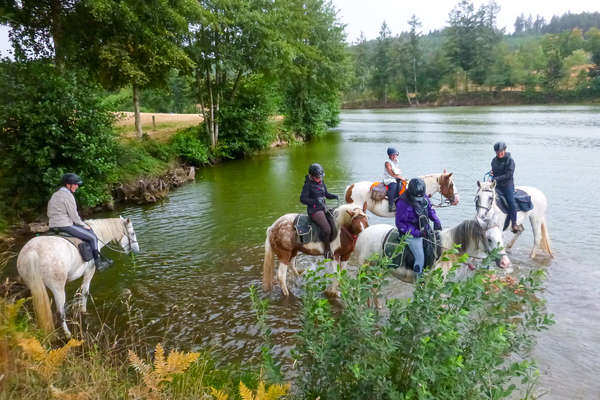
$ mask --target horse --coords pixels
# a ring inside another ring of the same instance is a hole
[[[277,277],[284,296],[289,296],[289,291],[286,282],[288,265],[299,276],[294,264],[298,252],[315,256],[324,254],[324,246],[322,242],[314,242],[303,244],[299,243],[294,226],[294,221],[299,214],[288,213],[280,217],[266,230],[265,251],[263,269],[263,291],[272,291],[273,280],[274,254],[278,259],[279,263]],[[353,251],[357,236],[368,227],[368,219],[365,209],[352,205],[342,205],[334,210],[334,219],[337,235],[331,243],[334,260],[344,268]]]
[[[452,228],[440,231],[440,246],[442,250],[453,249],[455,244],[460,245],[458,256],[467,253],[474,256],[482,252],[489,253],[496,248],[500,248],[498,253],[501,257],[496,260],[497,266],[511,273],[510,265],[511,263],[503,247],[502,231],[493,219],[482,222],[482,220],[466,220]],[[368,227],[359,237],[357,241],[355,251],[359,264],[363,264],[374,255],[382,256],[384,241],[390,231],[397,227],[387,224],[377,224]],[[397,270],[400,274],[396,274],[402,281],[413,282],[416,275],[412,270],[412,266],[401,266]],[[446,274],[452,265],[452,261],[438,261],[434,267],[441,267]]]
[[[531,198],[534,207],[529,211],[525,212],[521,211],[517,211],[517,225],[521,225],[524,219],[528,217],[532,228],[534,239],[533,247],[530,254],[530,258],[534,258],[538,248],[545,250],[552,258],[553,256],[550,246],[550,242],[545,215],[547,207],[547,200],[544,194],[538,188],[523,186],[519,186],[515,188],[526,192]],[[477,181],[478,189],[475,199],[476,215],[478,219],[484,219],[493,218],[497,224],[504,224],[507,215],[498,206],[496,202],[497,197],[495,187],[497,182],[483,182]],[[522,232],[520,229],[513,237],[507,246],[507,250],[511,248]]]
[[[376,215],[383,217],[395,217],[395,212],[389,211],[387,198],[376,201],[371,198],[370,192],[373,182],[367,181],[362,181],[349,185],[345,190],[345,200],[347,204],[355,203],[359,205],[366,204],[369,211]],[[447,173],[445,169],[442,173],[419,176],[425,181],[426,187],[426,192],[430,197],[435,193],[440,193],[450,205],[457,205],[459,201],[459,197],[458,190],[452,178],[453,173]]]
[[[95,271],[94,259],[86,262],[82,258],[78,249],[65,238],[58,236],[38,236],[29,240],[18,254],[17,267],[19,274],[32,293],[33,303],[39,326],[43,332],[49,333],[55,330],[49,299],[46,288],[50,289],[53,294],[57,309],[59,322],[67,338],[71,338],[71,333],[66,324],[65,311],[65,283],[83,277],[80,306],[83,313],[87,312],[86,307],[90,283]],[[89,220],[84,221],[94,232],[97,236],[99,249],[113,241],[118,242],[125,252],[139,253],[139,246],[132,223],[129,218],[116,218]]]

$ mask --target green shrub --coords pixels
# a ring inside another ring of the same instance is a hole
[[[407,300],[388,300],[385,311],[369,305],[368,301],[384,283],[386,259],[374,265],[361,267],[356,277],[351,277],[345,270],[336,274],[340,286],[342,307],[338,312],[321,294],[328,280],[314,272],[306,273],[303,303],[302,327],[298,337],[299,341],[293,353],[297,368],[296,382],[302,398],[342,399],[497,399],[509,397],[516,388],[515,382],[527,386],[534,365],[529,361],[512,359],[533,343],[533,332],[546,328],[552,321],[544,311],[544,303],[538,297],[544,272],[535,271],[517,281],[510,278],[500,279],[488,270],[478,270],[472,278],[459,281],[444,278],[439,270],[426,273],[423,281],[416,287],[412,298]]]
[[[119,144],[119,149],[117,152],[117,181],[122,182],[128,182],[142,176],[148,176],[153,177],[162,175],[168,171],[170,164],[171,151],[166,145],[162,145],[151,139],[144,139],[142,140],[134,139],[124,141]]]
[[[73,172],[80,174],[85,183],[76,194],[83,206],[93,206],[108,200],[110,196],[107,183],[112,180],[115,166],[115,142],[111,126],[114,117],[101,102],[99,89],[84,76],[76,72],[60,70],[43,60],[26,63],[6,62],[0,64],[0,168],[3,172],[0,176],[0,197],[12,199],[8,205],[18,213],[27,209],[33,210],[42,207],[59,184],[62,173]]]
[[[209,148],[207,144],[199,138],[199,132],[202,128],[202,126],[187,129],[179,132],[173,136],[170,143],[174,153],[178,157],[183,161],[192,165],[199,166],[205,165],[209,163]]]

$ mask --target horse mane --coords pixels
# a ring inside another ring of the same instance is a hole
[[[106,242],[117,239],[123,236],[124,232],[124,226],[120,218],[106,218],[104,219],[95,219],[85,220],[84,222],[90,226],[94,232],[102,241]]]
[[[479,248],[480,244],[485,232],[477,221],[477,220],[472,219],[470,220],[465,220],[455,227],[451,229],[452,233],[452,239],[454,243],[461,244],[461,251],[463,252],[470,248],[472,244],[476,246],[473,248]]]

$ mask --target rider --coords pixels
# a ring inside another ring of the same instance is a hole
[[[492,171],[491,172],[492,178],[496,183],[496,189],[503,194],[506,199],[509,210],[509,216],[511,223],[511,228],[514,233],[518,233],[519,229],[516,222],[516,202],[514,196],[514,182],[513,178],[515,167],[515,163],[510,153],[506,151],[507,145],[503,142],[498,142],[494,144],[494,151],[496,152],[496,156],[491,162]]]
[[[433,221],[434,225],[434,230],[442,230],[441,223],[432,206],[426,192],[425,182],[420,178],[414,178],[410,180],[406,193],[399,197],[396,202],[396,226],[400,234],[409,234],[412,236],[407,239],[407,244],[414,256],[414,262],[413,269],[417,274],[417,279],[422,276],[425,259],[423,244],[423,237],[427,236],[431,229],[429,220]]]
[[[309,167],[300,198],[300,201],[307,206],[307,212],[311,220],[319,226],[320,230],[319,237],[324,244],[325,252],[324,254],[325,258],[332,259],[333,255],[331,251],[330,243],[333,239],[334,229],[334,225],[333,216],[327,210],[325,202],[325,198],[330,199],[338,199],[337,195],[329,193],[322,179],[325,174],[321,164],[315,163]]]
[[[388,204],[390,213],[395,210],[395,201],[398,196],[399,189],[402,180],[404,180],[400,170],[398,158],[399,152],[395,148],[389,147],[387,150],[388,157],[385,161],[385,163],[383,183],[388,186]]]
[[[73,194],[83,182],[79,176],[73,173],[67,173],[62,176],[61,183],[62,186],[52,195],[48,203],[47,210],[47,215],[49,219],[49,228],[64,232],[70,235],[78,238],[88,243],[91,247],[97,271],[102,271],[112,265],[112,260],[106,260],[101,258],[98,248],[98,239],[92,230],[81,219],[78,213],[75,199]]]

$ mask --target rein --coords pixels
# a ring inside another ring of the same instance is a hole
[[[98,237],[98,241],[104,245],[104,247],[106,247],[111,250],[122,254],[129,254],[129,252],[113,247],[109,244],[111,242],[110,241],[106,243],[99,238]],[[125,228],[126,234],[128,241],[128,245],[130,252],[132,247],[132,243],[137,243],[137,240],[133,241],[132,241],[127,228],[124,223],[123,225]]]

